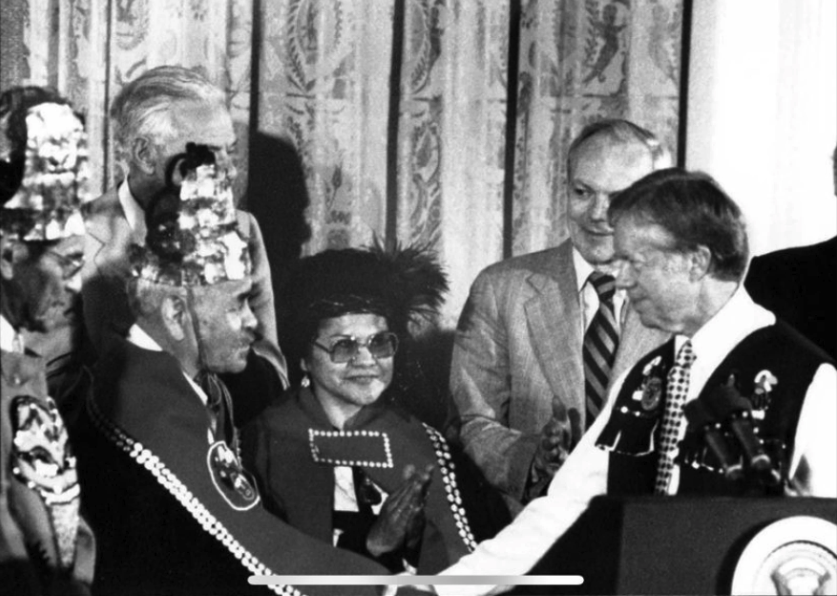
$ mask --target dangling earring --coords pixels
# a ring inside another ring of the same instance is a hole
[[[305,388],[309,387],[311,383],[308,374],[306,373],[302,379],[300,383],[301,387]]]

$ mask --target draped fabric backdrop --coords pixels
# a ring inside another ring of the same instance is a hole
[[[106,117],[108,104],[126,81],[157,65],[175,63],[199,69],[226,91],[240,137],[241,172],[237,194],[262,222],[277,278],[287,260],[327,248],[364,245],[376,237],[389,244],[423,242],[437,248],[453,282],[441,326],[452,327],[477,271],[500,258],[553,246],[567,236],[564,213],[565,151],[570,140],[588,121],[605,116],[627,117],[657,132],[676,150],[681,62],[682,0],[227,0],[3,0],[0,16],[0,85],[53,84],[86,113],[91,142],[94,190],[103,190],[121,177]]]

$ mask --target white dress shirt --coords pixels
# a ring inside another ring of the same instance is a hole
[[[514,521],[494,538],[480,543],[475,551],[444,571],[443,575],[497,575],[504,576],[525,574],[584,512],[592,498],[606,494],[609,454],[595,444],[610,415],[615,400],[627,375],[627,371],[615,382],[604,410],[554,477],[546,495],[529,503]],[[804,496],[837,497],[837,372],[831,364],[822,364],[817,370],[806,394],[797,427],[789,474]],[[727,304],[691,338],[696,357],[691,369],[687,402],[699,395],[710,375],[733,348],[744,338],[756,330],[775,323],[775,316],[754,303],[744,289],[740,287]],[[440,586],[436,587],[438,594],[463,596],[503,592],[503,586]],[[675,473],[669,486],[669,493],[676,493],[680,476]],[[678,349],[687,338],[677,336],[675,340]],[[681,433],[686,432],[684,421]]]
[[[11,324],[4,316],[0,315],[0,349],[7,352],[19,353],[23,353],[23,337],[13,328]]]

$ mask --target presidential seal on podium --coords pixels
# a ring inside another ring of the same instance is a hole
[[[735,568],[731,590],[732,595],[802,595],[837,594],[837,525],[824,519],[810,516],[793,516],[773,522],[757,533],[744,549]]]

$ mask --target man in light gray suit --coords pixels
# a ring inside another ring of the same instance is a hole
[[[570,238],[557,247],[505,260],[487,268],[476,278],[460,318],[453,351],[450,387],[458,415],[459,435],[466,452],[481,469],[489,483],[502,492],[514,516],[524,503],[542,493],[555,473],[603,405],[609,382],[668,337],[664,333],[644,328],[635,313],[628,306],[623,292],[613,292],[613,278],[600,276],[613,272],[613,231],[606,218],[611,197],[652,171],[669,165],[670,157],[653,134],[625,120],[602,120],[586,126],[571,145],[568,154],[568,183],[567,211]],[[601,311],[608,314],[605,333],[595,321]],[[610,292],[600,293],[599,278]],[[596,343],[592,336],[606,339]]]
[[[236,139],[230,114],[223,93],[198,73],[179,66],[163,66],[147,71],[124,87],[111,105],[111,118],[115,128],[116,144],[127,166],[127,177],[122,183],[91,203],[88,217],[82,292],[85,325],[93,347],[98,351],[107,332],[125,333],[134,321],[128,305],[125,289],[130,270],[128,250],[132,243],[144,245],[146,233],[144,209],[153,196],[165,186],[166,170],[172,157],[185,151],[187,142],[208,145],[221,161],[218,165],[232,177],[236,175],[234,159]],[[236,423],[244,424],[274,392],[287,386],[286,362],[277,344],[277,332],[270,270],[260,229],[253,215],[238,210],[238,227],[248,243],[253,269],[253,289],[248,302],[258,321],[257,333],[259,337],[248,360],[249,382],[261,388],[250,397],[236,401]],[[235,398],[236,379],[226,379]]]

